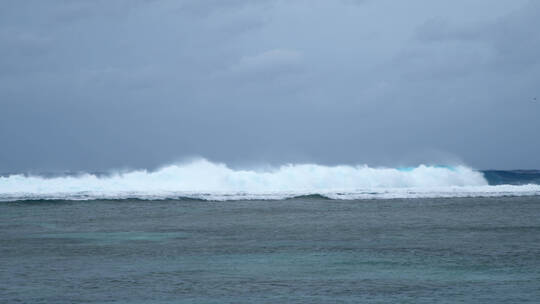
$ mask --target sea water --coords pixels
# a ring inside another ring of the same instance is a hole
[[[220,169],[213,173],[193,171],[189,186],[204,185],[205,178],[212,187],[191,191],[181,180],[182,166],[151,172],[131,172],[113,175],[75,175],[50,177],[6,174],[0,181],[0,303],[537,303],[540,298],[540,202],[535,172],[501,171],[478,172],[464,167],[421,167],[405,170],[362,167],[316,167],[299,169],[293,166],[271,171],[238,171],[210,163]],[[363,180],[340,180],[340,174]]]

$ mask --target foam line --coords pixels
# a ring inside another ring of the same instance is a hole
[[[390,198],[405,197],[489,196],[494,195],[537,195],[540,191],[539,185],[512,186],[489,186],[482,173],[465,166],[447,167],[422,165],[412,168],[373,168],[365,165],[357,166],[325,166],[313,164],[290,164],[267,170],[234,170],[222,164],[201,159],[187,163],[167,166],[155,171],[139,170],[102,176],[87,174],[49,178],[38,176],[12,175],[0,178],[0,200],[39,199],[96,199],[101,198],[114,199],[129,198],[156,199],[185,197],[201,199],[221,200],[234,199],[276,199],[317,194],[333,199]]]

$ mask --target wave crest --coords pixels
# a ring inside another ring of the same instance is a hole
[[[49,178],[38,176],[12,175],[0,178],[0,200],[38,199],[111,199],[134,198],[144,199],[185,198],[218,200],[241,199],[279,199],[309,195],[320,195],[331,199],[364,198],[424,197],[453,196],[463,193],[467,195],[475,193],[499,193],[488,184],[482,173],[464,166],[448,167],[422,165],[412,168],[373,168],[365,165],[359,166],[325,166],[313,164],[290,164],[267,170],[234,170],[223,164],[200,159],[189,163],[167,166],[155,171],[139,170],[102,176],[87,174]],[[540,189],[531,184],[526,192],[536,191],[540,194]],[[518,188],[503,191],[514,191]]]

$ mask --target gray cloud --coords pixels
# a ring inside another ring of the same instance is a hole
[[[189,156],[198,155],[233,164],[267,162],[310,161],[324,163],[364,163],[387,166],[461,161],[479,168],[540,168],[540,144],[538,138],[540,105],[531,101],[538,93],[540,41],[534,30],[539,27],[540,6],[535,1],[458,1],[447,3],[420,0],[407,2],[383,1],[173,1],[2,1],[0,11],[0,171],[49,170],[99,170],[122,167],[153,167]]]

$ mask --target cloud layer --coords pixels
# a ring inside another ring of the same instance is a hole
[[[300,162],[347,163],[394,166],[420,163],[463,162],[478,168],[540,168],[540,103],[533,100],[540,95],[540,34],[540,4],[535,1],[458,0],[446,3],[424,0],[404,1],[290,1],[202,0],[24,1],[6,0],[0,6],[0,172],[35,170],[99,170],[122,167],[150,168],[182,158],[197,155],[233,164]]]

